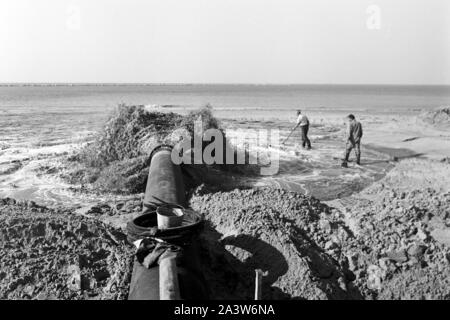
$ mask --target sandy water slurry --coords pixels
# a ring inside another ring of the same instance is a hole
[[[75,205],[98,200],[96,196],[74,193],[70,190],[72,186],[52,175],[52,168],[69,152],[91,138],[93,133],[100,128],[105,116],[100,111],[89,116],[78,112],[64,114],[63,108],[58,117],[48,118],[38,113],[28,113],[27,117],[37,117],[31,121],[34,126],[25,123],[22,127],[17,120],[15,130],[10,126],[7,132],[2,132],[7,138],[0,152],[0,196],[32,200],[45,204],[60,204]],[[363,147],[363,166],[350,165],[350,169],[340,168],[340,160],[343,154],[342,127],[331,125],[317,125],[311,129],[312,150],[307,151],[300,148],[299,132],[296,132],[284,146],[261,146],[260,151],[273,157],[279,157],[279,172],[273,176],[264,176],[244,179],[243,183],[258,186],[273,186],[315,196],[320,199],[332,199],[358,191],[383,176],[390,167],[387,156]],[[222,124],[231,140],[235,129],[254,130],[269,128],[278,129],[283,140],[288,134],[290,124],[282,121],[269,123],[262,121],[239,122],[224,120]],[[3,121],[5,125],[14,121],[5,117]],[[60,130],[49,130],[53,126]],[[60,128],[60,122],[66,124]],[[77,114],[77,121],[72,121]],[[27,132],[23,137],[20,132]]]
[[[88,108],[84,107],[70,108],[8,107],[1,107],[0,112],[0,196],[37,201],[44,204],[51,204],[77,202],[86,200],[78,200],[68,190],[70,186],[50,175],[39,174],[39,169],[52,166],[52,162],[91,138],[92,134],[98,130],[104,122],[109,112],[103,108]]]
[[[345,127],[332,124],[318,124],[312,126],[310,130],[310,139],[312,143],[312,150],[306,150],[301,147],[300,130],[295,131],[285,143],[274,146],[261,146],[259,151],[273,159],[279,158],[279,170],[277,174],[272,176],[263,176],[250,180],[256,186],[269,186],[310,195],[322,200],[328,200],[343,197],[359,191],[368,185],[381,178],[392,166],[389,155],[368,146],[362,146],[362,166],[357,166],[354,162],[355,153],[351,153],[351,161],[348,169],[341,168],[341,164],[345,148],[343,136]],[[227,128],[227,135],[231,140],[240,133],[239,129],[264,130],[280,129],[281,141],[285,140],[289,134],[292,127],[291,123],[281,121],[277,122],[253,121],[246,122],[228,120],[224,122]]]

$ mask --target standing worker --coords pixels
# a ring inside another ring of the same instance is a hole
[[[348,162],[351,151],[355,148],[356,158],[356,164],[360,166],[360,159],[361,155],[360,146],[361,139],[363,135],[363,131],[361,123],[355,120],[355,116],[351,113],[348,117],[348,127],[346,135],[346,144],[345,157],[341,166],[347,168],[348,166]]]
[[[308,135],[309,126],[309,122],[308,118],[304,115],[302,114],[301,110],[298,110],[297,113],[298,118],[297,119],[297,123],[295,127],[292,129],[295,130],[299,125],[301,130],[302,136],[302,146],[303,148],[307,148],[309,151],[311,148],[311,144],[309,139],[307,135]]]

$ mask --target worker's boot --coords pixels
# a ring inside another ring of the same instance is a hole
[[[346,168],[348,168],[348,166],[347,162],[342,162],[341,167]]]

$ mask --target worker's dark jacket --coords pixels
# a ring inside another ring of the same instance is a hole
[[[351,143],[355,144],[356,143],[360,143],[360,141],[363,135],[363,131],[361,123],[357,121],[351,121],[350,124],[349,128],[348,139]]]

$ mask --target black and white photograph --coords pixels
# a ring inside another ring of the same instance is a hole
[[[281,314],[277,302],[290,301],[295,311],[306,300],[450,300],[450,2],[446,0],[15,0],[0,0],[0,300],[174,300],[166,309],[172,319],[258,315],[261,319]]]

